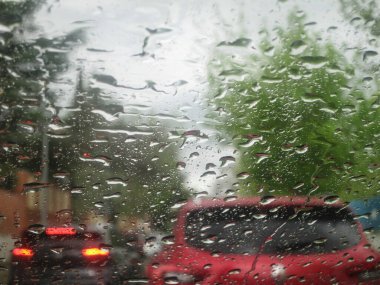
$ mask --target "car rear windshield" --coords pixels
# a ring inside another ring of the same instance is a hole
[[[191,211],[187,218],[185,231],[187,242],[192,246],[213,252],[247,254],[263,253],[274,254],[300,254],[325,253],[348,248],[357,244],[360,240],[358,229],[353,217],[347,209],[335,207],[288,207],[266,208],[246,206],[242,207],[220,207]]]

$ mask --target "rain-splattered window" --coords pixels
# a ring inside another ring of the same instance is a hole
[[[0,0],[0,284],[67,284],[88,282],[92,284],[250,284],[341,284],[377,284],[380,280],[380,55],[380,2],[376,0],[229,0],[217,1],[181,0],[177,1],[71,0]]]

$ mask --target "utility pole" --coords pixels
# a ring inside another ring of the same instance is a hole
[[[46,87],[45,85],[41,94],[41,98],[40,111],[42,115],[42,119],[40,125],[40,130],[42,137],[41,165],[41,171],[40,182],[48,184],[49,176],[49,139],[47,134],[48,130],[48,116],[47,111],[45,107],[46,102],[45,101],[45,97]],[[47,226],[48,218],[48,206],[49,190],[49,186],[45,186],[47,187],[40,188],[39,195],[39,203],[40,219],[40,223]]]

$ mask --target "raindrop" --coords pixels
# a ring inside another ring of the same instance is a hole
[[[300,58],[306,68],[312,69],[316,68],[320,68],[327,64],[328,62],[327,58],[322,56],[304,56]]]
[[[333,204],[339,202],[340,198],[339,200],[339,196],[335,195],[332,195],[324,197],[324,199],[323,199],[326,204]]]
[[[317,101],[324,103],[326,102],[315,94],[313,93],[305,93],[305,95],[301,96],[302,101],[308,103],[319,102]]]
[[[262,77],[261,76],[262,82],[272,84],[278,83],[282,83],[282,79],[280,78],[267,76],[263,76]]]
[[[206,191],[200,191],[202,192],[198,192],[194,193],[194,197],[197,198],[205,197],[208,196],[208,192]]]
[[[120,178],[114,177],[115,178],[110,178],[106,180],[106,183],[109,185],[117,185],[126,186],[129,184],[126,181]]]
[[[233,195],[231,196],[225,197],[224,200],[225,202],[234,201],[238,199],[238,196]]]
[[[264,54],[268,56],[273,56],[274,54],[275,49],[272,45],[272,47],[270,47],[264,50]]]
[[[138,141],[137,140],[135,137],[131,136],[130,136],[126,138],[124,142],[127,143]]]
[[[256,219],[263,219],[267,217],[267,215],[262,213],[261,214],[259,213],[260,214],[255,214],[252,216]]]
[[[216,177],[216,179],[223,179],[227,177],[229,175],[225,174],[223,174],[221,175]]]
[[[107,200],[110,199],[119,198],[121,197],[121,193],[119,192],[114,193],[109,195],[105,195],[104,194],[103,199]]]
[[[163,284],[171,285],[175,285],[180,284],[179,279],[178,281],[178,277],[165,277],[164,280],[165,283]]]
[[[180,202],[175,203],[172,207],[171,205],[171,209],[178,209],[186,204],[187,201],[182,201]]]
[[[261,199],[260,204],[265,205],[272,203],[274,200],[275,202],[275,197],[273,196],[263,196]]]
[[[302,145],[304,146],[297,147],[296,151],[295,149],[296,153],[301,154],[303,154],[307,152],[308,150],[308,146],[306,145]]]
[[[82,194],[85,188],[83,187],[75,187],[77,188],[72,188],[70,192],[73,194]]]
[[[336,110],[329,108],[320,108],[320,110],[326,113],[331,114],[335,114],[337,110]]]
[[[102,110],[99,110],[95,109],[90,112],[96,114],[97,114],[103,117],[106,121],[111,122],[117,120],[120,113],[115,114],[113,115],[106,112]]]
[[[7,33],[11,32],[11,29],[8,27],[4,25],[0,24],[0,33],[2,34],[3,33]]]
[[[169,245],[174,244],[174,237],[173,235],[170,235],[162,237],[162,239],[161,240],[163,244]]]
[[[233,68],[235,69],[224,70],[218,74],[220,75],[218,76],[227,76],[236,75],[240,75],[244,73],[244,70],[243,69]]]
[[[251,39],[245,38],[239,38],[231,42],[224,41],[220,42],[217,46],[229,46],[242,47],[246,47],[251,43]]]
[[[177,87],[187,84],[188,82],[184,80],[179,80],[177,81],[176,81],[169,85],[169,86],[173,86]]]
[[[94,203],[94,206],[98,208],[100,208],[104,207],[104,203],[102,202],[98,202]]]
[[[363,61],[366,61],[368,58],[373,57],[379,54],[377,52],[372,50],[367,50],[369,51],[365,51],[363,54]]]
[[[242,172],[236,175],[238,176],[235,176],[239,179],[243,179],[242,180],[246,179],[251,175],[247,172]]]
[[[186,166],[186,163],[184,162],[177,162],[176,167],[178,170],[184,170]]]
[[[364,77],[363,80],[364,83],[370,83],[373,79],[373,77]]]
[[[337,26],[331,26],[329,27],[328,27],[327,31],[330,31],[328,32],[335,30],[339,29],[338,28]]]
[[[272,156],[270,154],[262,153],[256,153],[255,156],[258,157],[257,163],[259,163],[268,158]]]
[[[240,274],[241,270],[239,269],[232,269],[234,270],[230,270],[228,273],[228,275],[233,275]]]
[[[31,134],[35,132],[35,125],[33,123],[29,122],[21,122],[17,124],[18,130],[19,128],[20,132],[22,132],[26,133]]]
[[[53,174],[53,178],[59,179],[63,179],[67,178],[70,174],[66,172],[58,172]]]
[[[104,165],[105,166],[109,166],[111,161],[111,159],[107,157],[103,156],[98,156],[94,158],[91,157],[91,154],[85,153],[84,152],[83,157],[80,157],[81,162],[82,161],[93,162],[98,162]]]
[[[198,152],[194,152],[190,154],[189,158],[191,159],[195,159],[199,157],[199,153]]]
[[[172,30],[168,28],[158,28],[154,29],[146,28],[147,31],[151,34],[159,34],[171,32]]]
[[[210,235],[206,238],[201,240],[202,243],[207,244],[212,244],[216,242],[217,238],[217,236],[215,235]]]
[[[235,158],[231,156],[226,156],[222,157],[218,160],[221,161],[221,167],[222,167],[235,163]]]
[[[317,239],[313,241],[313,243],[319,245],[319,244],[323,244],[327,242],[327,239],[325,238],[319,238],[321,239]]]
[[[372,256],[369,256],[366,258],[366,262],[372,262],[376,259]]]
[[[212,163],[207,163],[206,166],[206,170],[213,169],[217,166],[216,165]]]
[[[248,148],[252,146],[256,143],[262,140],[263,138],[262,136],[256,135],[250,135],[250,139],[246,142],[241,144],[239,144],[239,146],[244,148]]]
[[[294,55],[298,55],[302,53],[307,47],[307,45],[301,40],[295,40],[291,45],[291,54]]]
[[[214,171],[207,171],[203,173],[200,177],[204,178],[203,177],[215,176],[216,174],[216,172]]]

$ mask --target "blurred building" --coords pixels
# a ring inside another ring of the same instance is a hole
[[[25,228],[32,224],[39,223],[40,219],[39,198],[39,191],[33,192],[34,191],[24,192],[24,185],[29,184],[36,183],[37,179],[33,174],[25,170],[19,170],[15,176],[15,180],[12,187],[8,189],[5,187],[0,188],[0,258],[7,258],[9,251],[13,246],[15,242]],[[66,210],[71,208],[71,197],[69,192],[62,191],[56,185],[50,185],[42,190],[49,192],[47,206],[48,204],[48,224],[56,224],[57,222],[58,213],[62,213],[62,210]]]

